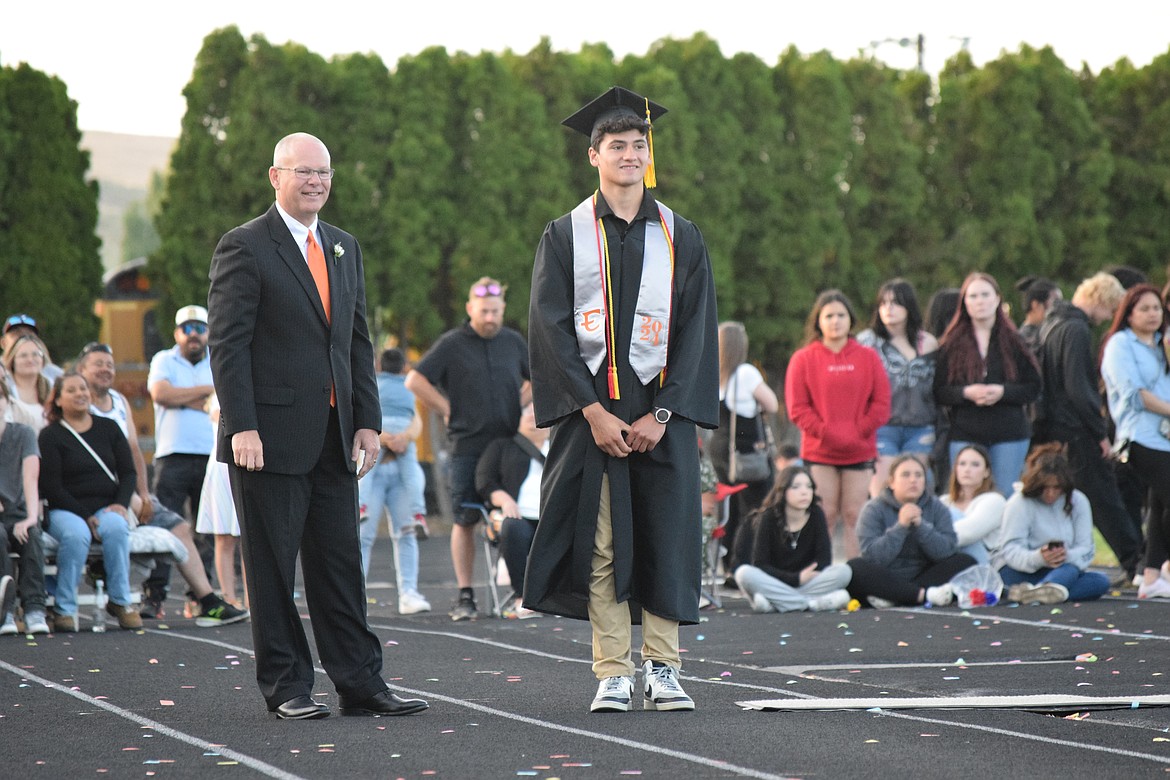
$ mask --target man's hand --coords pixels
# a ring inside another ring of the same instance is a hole
[[[657,421],[652,413],[648,413],[633,423],[625,440],[633,450],[641,453],[652,451],[664,434],[667,426]]]
[[[392,434],[384,434],[382,440],[391,451],[398,455],[404,454],[413,438],[406,432],[401,432]]]
[[[360,465],[356,478],[360,479],[376,465],[379,447],[378,431],[371,429],[359,429],[355,432],[351,456],[351,460]],[[364,460],[360,460],[360,453],[364,453]]]
[[[252,471],[262,470],[264,465],[263,446],[257,429],[252,429],[238,432],[232,436],[232,449],[235,464],[239,467]]]
[[[37,518],[31,517],[18,522],[13,527],[13,535],[19,543],[24,544],[28,542],[30,529],[36,524]]]
[[[147,491],[146,493],[137,494],[141,501],[141,506],[135,509],[136,515],[138,517],[139,523],[144,525],[149,524],[154,514],[153,503],[150,495]]]
[[[609,456],[622,458],[627,457],[632,450],[630,446],[623,437],[623,434],[631,430],[630,426],[603,408],[599,402],[594,402],[582,410],[583,414],[591,429],[596,445]]]

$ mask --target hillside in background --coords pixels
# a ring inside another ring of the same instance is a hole
[[[91,153],[90,177],[99,181],[100,188],[98,234],[102,242],[102,258],[104,267],[108,270],[121,264],[124,227],[123,216],[128,204],[145,199],[152,172],[166,170],[177,138],[132,135],[93,131],[83,131],[82,146]]]

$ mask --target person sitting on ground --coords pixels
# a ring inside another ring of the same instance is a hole
[[[1109,578],[1102,573],[1087,570],[1095,555],[1091,506],[1085,495],[1074,487],[1073,471],[1060,443],[1051,442],[1036,447],[1028,457],[1022,480],[1022,488],[1009,499],[1005,508],[1002,541],[992,561],[1008,590],[1009,601],[1048,604],[1097,599],[1109,589]]]
[[[996,488],[991,471],[989,453],[981,444],[967,444],[959,451],[951,473],[948,491],[940,500],[951,512],[959,550],[971,556],[978,563],[988,563],[993,549],[999,542],[1006,500]]]
[[[539,617],[540,613],[522,607],[522,599],[527,559],[539,518],[541,481],[548,448],[549,429],[536,427],[533,405],[529,403],[522,408],[519,432],[511,437],[497,439],[490,443],[478,463],[476,473],[476,489],[485,502],[498,509],[502,519],[498,527],[501,553],[507,567],[513,593],[505,602],[503,616],[519,618]]]
[[[851,600],[846,588],[852,576],[851,570],[844,564],[831,565],[832,543],[824,513],[819,504],[814,482],[808,469],[802,466],[790,466],[778,474],[774,486],[758,510],[752,513],[738,536],[736,560],[743,561],[734,572],[735,580],[748,599],[754,612],[829,611],[843,608]]]
[[[41,507],[37,483],[40,469],[40,460],[36,434],[26,425],[4,421],[10,402],[10,391],[7,385],[0,381],[0,580],[12,577],[12,563],[9,556],[10,548],[19,555],[19,581],[15,583],[24,614],[26,633],[40,634],[49,632],[45,614],[44,560],[39,519]],[[18,633],[14,612],[9,608],[0,607],[0,635],[10,635]],[[7,600],[0,596],[0,605]]]
[[[212,627],[245,621],[249,616],[248,612],[236,608],[214,593],[196,546],[191,524],[180,514],[164,506],[149,489],[145,463],[127,399],[113,387],[116,374],[115,362],[111,347],[107,344],[90,342],[82,350],[73,368],[87,381],[90,392],[90,414],[114,421],[129,445],[136,473],[135,495],[131,499],[130,508],[140,523],[165,529],[179,539],[187,550],[187,560],[176,565],[190,587],[188,595],[200,608],[195,618],[197,627]],[[161,615],[161,602],[149,606],[154,617]]]
[[[58,541],[54,631],[77,631],[77,590],[92,541],[101,541],[108,600],[106,608],[124,630],[142,628],[142,619],[132,604],[129,582],[130,553],[128,508],[135,489],[135,469],[127,440],[113,421],[90,414],[90,393],[84,377],[70,370],[55,381],[44,411],[49,422],[38,437],[42,459],[39,487],[49,509],[48,533]]]
[[[13,340],[5,350],[3,360],[7,373],[10,391],[12,421],[28,425],[37,433],[46,426],[44,406],[48,398],[51,386],[43,371],[50,360],[46,345],[35,335],[27,334]]]
[[[926,491],[926,468],[915,454],[897,456],[891,465],[889,483],[879,496],[869,501],[862,509],[858,524],[858,533],[862,556],[847,562],[854,573],[848,590],[860,603],[878,607],[925,604],[944,606],[952,602],[955,594],[948,582],[958,573],[976,563],[971,556],[958,552],[950,511],[936,498]]]

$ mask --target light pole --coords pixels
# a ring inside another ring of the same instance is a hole
[[[904,48],[908,48],[911,46],[916,46],[917,56],[917,70],[920,72],[925,72],[924,57],[924,35],[920,33],[914,38],[905,37],[901,38],[887,38],[879,40],[871,41],[870,48],[872,52],[876,52],[878,46],[888,43],[896,44]]]

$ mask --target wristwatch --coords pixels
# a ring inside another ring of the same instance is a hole
[[[670,410],[660,407],[655,407],[652,409],[655,420],[659,423],[664,425],[668,423],[672,416],[672,412]]]

